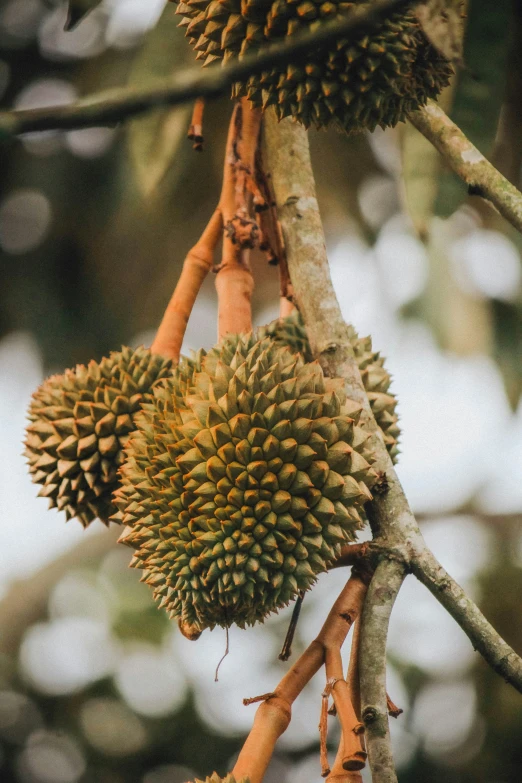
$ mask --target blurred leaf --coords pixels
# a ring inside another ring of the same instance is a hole
[[[419,6],[417,10],[417,15],[425,33],[433,45],[451,62],[460,63],[462,59],[463,43],[463,28],[462,11],[464,4],[461,0],[430,0],[427,4]]]
[[[132,121],[128,126],[128,147],[138,187],[144,196],[150,196],[169,174],[172,178],[172,185],[175,186],[184,168],[184,162],[191,153],[186,137],[190,119],[191,105],[173,109],[162,109]],[[167,78],[190,61],[191,51],[177,26],[178,22],[173,4],[168,4],[155,28],[149,32],[142,47],[137,55],[131,70],[128,83],[129,87],[144,88],[162,78]]]
[[[408,122],[400,127],[400,141],[402,161],[402,181],[400,191],[405,209],[411,218],[415,231],[421,240],[427,242],[430,224],[432,219],[439,186],[439,179],[445,163],[436,148],[413,126]],[[455,91],[455,78],[440,96],[439,103],[446,112],[450,111]]]
[[[464,58],[465,68],[460,72],[451,118],[479,150],[487,157],[491,155],[505,91],[507,54],[506,33],[511,23],[511,3],[493,3],[489,0],[471,0],[464,44]],[[447,172],[441,177],[435,209],[437,215],[448,217],[467,199],[467,188],[453,173]]]

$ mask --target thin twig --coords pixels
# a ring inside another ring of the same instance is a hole
[[[0,140],[28,132],[50,130],[83,128],[117,123],[129,117],[168,105],[174,106],[200,98],[212,98],[224,93],[235,83],[274,67],[286,65],[302,54],[309,54],[310,49],[327,44],[340,37],[351,39],[370,32],[392,13],[423,0],[377,0],[373,3],[354,7],[349,17],[326,23],[313,32],[303,32],[243,59],[234,61],[222,68],[218,64],[202,72],[200,68],[187,69],[149,89],[137,90],[126,88],[118,88],[93,95],[66,106],[57,106],[37,109],[0,112]]]
[[[205,105],[205,101],[201,98],[197,98],[194,105],[191,122],[187,136],[189,140],[193,141],[193,149],[196,151],[202,151],[203,149],[204,138],[203,133],[203,117]]]
[[[215,673],[215,682],[218,682],[218,678],[219,672],[220,667],[225,658],[229,655],[229,626],[227,625],[225,629],[226,633],[226,644],[225,651],[222,657],[219,661],[216,668]]]
[[[439,151],[453,170],[467,185],[471,195],[478,195],[488,200],[508,222],[512,224],[518,231],[522,232],[522,193],[491,164],[435,102],[430,100],[426,106],[410,113],[409,120]]]
[[[281,652],[278,657],[280,661],[286,661],[290,658],[292,650],[292,645],[299,618],[305,593],[302,590],[298,595],[294,605],[291,619],[285,639]]]

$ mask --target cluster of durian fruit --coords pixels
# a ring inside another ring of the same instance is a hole
[[[359,426],[360,407],[346,397],[341,381],[325,378],[319,364],[313,360],[303,322],[297,313],[248,335],[230,335],[208,352],[201,350],[176,365],[144,348],[126,348],[102,360],[48,378],[32,396],[25,448],[33,480],[43,486],[39,494],[86,526],[93,518],[121,523],[125,528],[120,540],[135,549],[131,565],[144,570],[143,580],[151,586],[155,598],[193,639],[204,629],[235,624],[243,627],[264,619],[313,585],[317,577],[337,558],[342,544],[353,540],[364,519],[364,507],[376,478],[367,432]],[[360,339],[352,329],[350,337],[369,398],[391,456],[396,457],[398,432],[394,397],[388,393],[390,378],[379,355],[372,351],[370,338]]]
[[[329,45],[313,49],[305,56],[298,56],[289,66],[277,66],[234,86],[233,95],[247,96],[256,108],[274,105],[278,117],[293,116],[306,126],[326,127],[331,124],[349,133],[393,126],[438,94],[448,84],[452,71],[450,63],[431,44],[424,33],[413,8],[407,8],[391,15],[370,33],[349,39],[342,38]],[[369,0],[350,2],[338,0],[176,0],[186,34],[205,65],[220,59],[224,62],[250,54],[275,41],[280,41],[302,30],[313,30],[333,19],[349,16],[358,5],[368,4]]]

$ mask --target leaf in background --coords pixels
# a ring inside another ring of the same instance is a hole
[[[417,16],[427,37],[433,45],[451,62],[460,64],[462,60],[463,46],[463,20],[462,11],[464,4],[461,0],[430,0],[424,5],[420,5],[417,9]]]
[[[192,152],[186,139],[191,110],[190,105],[172,109],[161,109],[129,122],[127,132],[129,153],[138,187],[143,196],[149,197],[167,177],[171,180],[171,187],[175,187]],[[179,20],[175,13],[175,6],[169,2],[156,26],[148,33],[131,69],[128,84],[131,88],[144,88],[163,78],[168,78],[178,69],[185,67],[192,60],[191,51],[177,25]]]
[[[439,186],[439,178],[444,166],[442,157],[433,145],[410,123],[406,123],[400,126],[400,142],[402,162],[402,180],[400,188],[400,193],[404,208],[411,218],[415,232],[423,242],[427,242]],[[455,78],[439,97],[439,103],[446,112],[450,110],[455,91]]]
[[[465,68],[460,72],[451,117],[476,147],[488,158],[491,154],[497,129],[502,102],[505,94],[507,50],[506,41],[512,20],[510,3],[504,2],[494,3],[489,0],[471,0],[464,44],[464,58]],[[447,171],[441,176],[435,212],[444,218],[450,215],[468,198],[467,189],[453,173]]]

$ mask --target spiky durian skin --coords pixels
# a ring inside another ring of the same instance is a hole
[[[425,104],[429,98],[435,98],[448,83],[452,70],[450,64],[428,41],[412,9],[390,15],[371,35],[360,36],[352,40],[342,39],[298,58],[288,66],[274,68],[235,86],[234,96],[248,96],[254,106],[263,107],[273,104],[279,118],[292,115],[306,126],[325,127],[332,124],[349,133],[396,125],[410,112]],[[221,58],[225,61],[252,53],[268,43],[283,39],[307,28],[312,29],[334,18],[348,15],[355,5],[369,2],[365,0],[348,3],[336,0],[217,0],[181,0],[176,11],[184,17],[182,23],[200,58],[207,64]]]
[[[348,324],[348,334],[368,397],[377,423],[381,429],[387,449],[394,463],[399,453],[398,444],[400,429],[398,425],[398,417],[395,411],[397,400],[389,391],[391,383],[391,377],[384,366],[384,359],[379,352],[373,352],[371,337],[359,338],[354,328]],[[306,361],[313,361],[313,356],[303,320],[299,311],[295,310],[292,314],[283,319],[276,320],[258,330],[259,337],[269,336],[277,342],[287,345],[302,354]]]
[[[251,336],[226,340],[202,360],[202,371],[194,375],[194,393],[186,398],[186,409],[179,407],[176,375],[155,390],[152,402],[144,404],[136,432],[130,437],[121,471],[121,486],[115,495],[122,522],[128,527],[121,540],[136,549],[131,565],[145,570],[143,580],[152,586],[155,598],[184,626],[196,632],[208,627],[253,624],[288,603],[301,590],[308,589],[339,553],[341,543],[352,540],[362,524],[360,513],[376,477],[370,463],[374,460],[366,448],[367,435],[357,424],[361,408],[345,398],[342,383],[325,379],[318,363],[305,363],[300,355],[268,338],[260,341]],[[230,359],[231,343],[236,350]]]
[[[43,485],[38,495],[49,498],[50,506],[65,511],[67,519],[77,517],[84,527],[97,517],[106,524],[115,510],[111,496],[117,483],[117,472],[123,458],[122,448],[135,426],[134,419],[143,401],[159,381],[172,373],[172,362],[141,347],[135,350],[124,346],[120,352],[113,352],[98,363],[94,361],[47,378],[33,394],[28,413],[30,422],[26,431],[25,450],[33,482]]]

